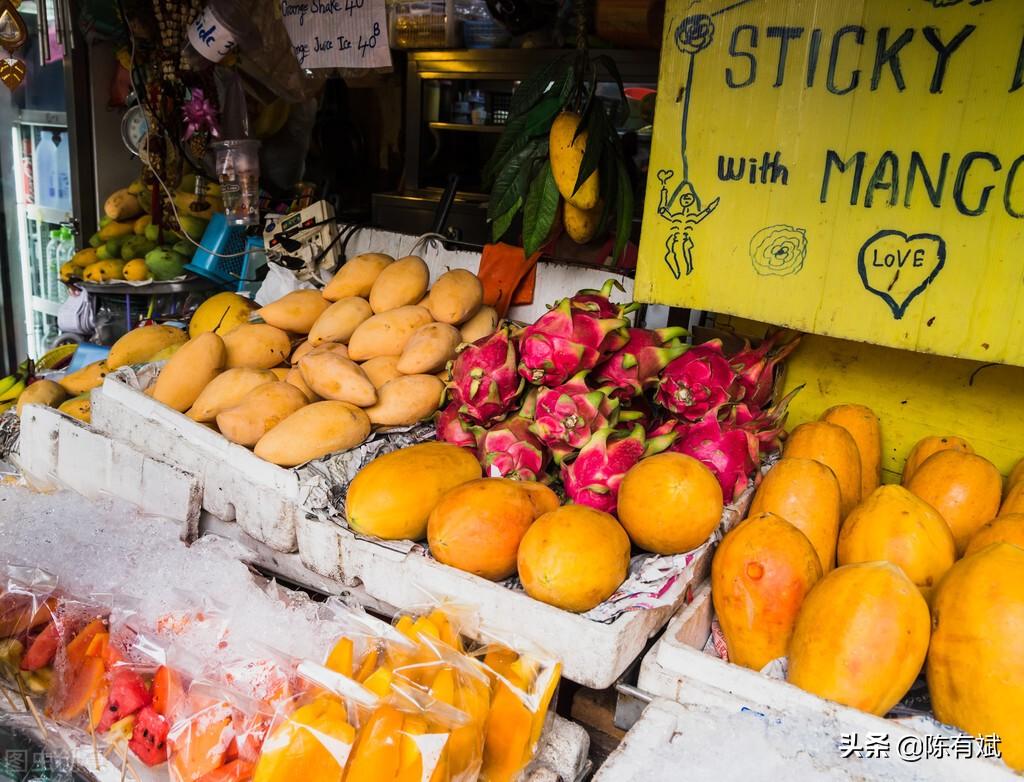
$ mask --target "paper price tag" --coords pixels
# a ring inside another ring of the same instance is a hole
[[[384,0],[281,0],[281,14],[297,60],[303,68],[373,68],[390,67],[391,61]]]

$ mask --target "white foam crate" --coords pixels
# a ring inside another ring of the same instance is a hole
[[[198,525],[202,496],[201,486],[194,476],[174,465],[148,456],[128,443],[112,439],[78,420],[45,406],[28,404],[21,415],[19,450],[17,465],[31,485],[38,491],[51,491],[61,488],[68,488],[90,499],[113,496],[135,505],[143,513],[163,517],[181,524],[184,537]]]
[[[926,757],[914,763],[900,759],[898,745],[905,736],[910,743],[927,745],[929,735],[956,735],[929,717],[889,720],[820,698],[792,685],[720,659],[702,651],[709,637],[713,612],[710,583],[705,581],[694,593],[693,601],[671,620],[662,637],[642,659],[637,687],[658,698],[669,699],[697,714],[702,709],[729,715],[741,711],[774,724],[780,758],[808,757],[819,762],[826,779],[909,780],[999,780],[1006,782],[1017,777],[1000,762],[978,758],[964,759]],[[843,734],[855,734],[862,742],[870,735],[888,736],[890,758],[842,758],[839,749]],[[595,782],[637,778],[632,776],[597,776]],[[741,746],[728,745],[728,754],[743,750]]]

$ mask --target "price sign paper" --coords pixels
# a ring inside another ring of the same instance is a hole
[[[669,0],[666,11],[656,116],[635,293],[636,299],[737,315],[826,335],[975,360],[1024,364],[1024,1],[1006,0]]]
[[[281,14],[297,60],[303,68],[382,68],[391,66],[391,61],[384,0],[281,0]]]

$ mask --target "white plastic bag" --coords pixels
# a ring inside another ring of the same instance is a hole
[[[91,297],[84,290],[74,287],[68,287],[69,294],[67,299],[60,305],[57,316],[58,329],[62,332],[84,335],[91,335],[95,329],[95,308]]]
[[[258,305],[263,306],[280,298],[286,294],[296,290],[316,288],[311,282],[299,280],[292,271],[273,263],[268,263],[268,272],[266,278],[253,298]]]

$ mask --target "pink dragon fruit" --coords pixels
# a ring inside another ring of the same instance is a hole
[[[549,462],[550,455],[539,440],[529,429],[531,421],[520,415],[516,415],[496,425],[482,435],[478,450],[478,457],[484,469],[484,475],[488,477],[506,477],[511,479],[536,481],[541,479]]]
[[[436,423],[436,440],[447,442],[461,447],[476,448],[483,431],[481,427],[475,426],[472,422],[460,415],[458,403],[452,402],[445,407],[438,415]]]
[[[713,340],[691,348],[681,356],[671,361],[663,371],[654,400],[673,413],[689,421],[699,421],[709,414],[714,415],[724,405],[730,401],[737,383],[737,375],[723,354],[721,340]]]
[[[701,461],[714,473],[722,488],[724,502],[729,503],[747,487],[753,474],[757,478],[757,468],[759,464],[759,441],[751,432],[727,423],[720,422],[714,414],[709,414],[703,419],[691,425],[684,436],[672,445],[672,450],[688,455]]]
[[[519,374],[534,385],[557,386],[579,372],[589,370],[596,366],[605,355],[619,349],[628,339],[624,328],[628,322],[625,318],[600,318],[591,312],[572,309],[569,299],[564,299],[524,330],[520,336],[519,346],[520,354]]]
[[[674,434],[647,440],[643,428],[637,425],[627,436],[608,427],[596,431],[574,460],[562,464],[561,474],[566,494],[574,503],[589,506],[608,513],[616,513],[619,487],[627,471],[642,458],[664,450],[671,444]]]
[[[611,399],[606,388],[591,390],[586,381],[586,372],[580,372],[564,384],[551,388],[541,388],[537,391],[533,423],[529,428],[552,452],[557,463],[586,444],[593,432],[609,425],[609,421],[616,411],[617,402]]]
[[[507,414],[525,385],[516,375],[516,349],[509,337],[509,329],[505,327],[467,347],[457,356],[451,367],[450,394],[462,415],[480,423],[487,424]]]
[[[736,404],[730,411],[725,421],[730,428],[738,428],[748,432],[755,437],[759,444],[759,452],[763,454],[780,451],[782,446],[781,440],[790,401],[804,386],[800,386],[794,389],[776,404],[765,410],[752,409],[747,403]]]
[[[639,307],[639,303],[631,303],[627,305],[613,304],[610,300],[612,290],[617,288],[621,293],[625,290],[619,282],[613,279],[608,279],[600,290],[588,289],[581,290],[569,299],[570,306],[573,310],[592,313],[597,317],[602,319],[619,318]]]
[[[776,342],[784,332],[779,331],[765,339],[756,349],[751,348],[749,341],[745,343],[744,348],[728,360],[737,373],[739,384],[743,392],[743,401],[756,408],[762,408],[771,398],[774,378],[774,368],[792,352],[799,343],[799,339],[795,339],[788,343],[776,348]]]
[[[686,334],[685,329],[673,327],[656,330],[633,328],[628,329],[629,338],[627,343],[596,368],[594,375],[594,382],[615,387],[613,395],[623,399],[637,396],[657,383],[660,374],[670,362],[684,354],[688,348],[678,339]]]

